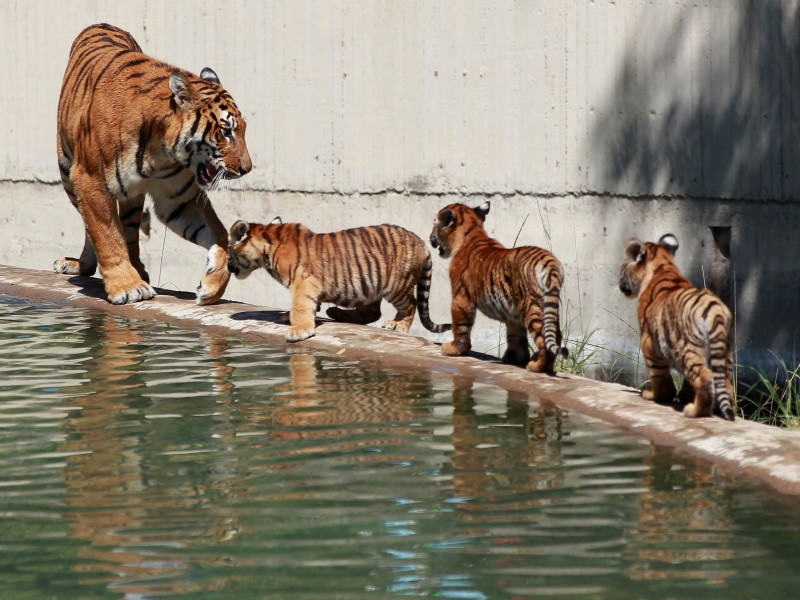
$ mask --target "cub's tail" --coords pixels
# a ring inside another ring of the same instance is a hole
[[[423,265],[421,274],[416,286],[417,296],[417,305],[418,311],[422,325],[428,330],[434,333],[442,333],[451,330],[452,324],[436,324],[431,321],[429,311],[429,299],[432,277],[432,262],[429,252]]]
[[[561,356],[566,359],[569,354],[567,348],[561,345],[562,335],[559,324],[560,293],[563,277],[559,265],[553,264],[539,270],[539,284],[542,290],[543,308],[543,333],[546,349],[556,357]]]
[[[731,370],[731,359],[728,346],[728,329],[726,320],[722,317],[718,318],[714,315],[708,336],[709,344],[708,348],[709,366],[712,373],[712,387],[714,407],[724,418],[730,421],[735,420],[734,400],[730,397],[727,384],[729,374]]]

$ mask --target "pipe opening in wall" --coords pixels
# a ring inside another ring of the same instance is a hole
[[[709,283],[709,289],[722,299],[726,304],[730,304],[731,293],[730,286],[731,238],[731,226],[709,226],[713,241],[711,261],[711,279]]]

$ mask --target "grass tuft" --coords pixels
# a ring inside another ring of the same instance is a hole
[[[789,366],[786,361],[773,353],[778,363],[773,374],[769,374],[763,370],[753,367],[739,366],[738,369],[745,369],[754,375],[755,381],[747,387],[739,397],[737,410],[744,418],[772,425],[795,429],[800,429],[800,365],[793,367]]]

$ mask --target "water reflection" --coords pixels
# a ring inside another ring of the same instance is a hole
[[[695,461],[678,457],[622,430],[463,377],[381,369],[373,365],[281,347],[270,348],[204,333],[61,310],[41,313],[30,307],[0,305],[0,342],[8,374],[0,389],[0,556],[5,592],[22,597],[43,591],[55,597],[87,597],[111,593],[137,596],[214,591],[222,596],[325,597],[332,590],[346,598],[403,594],[466,598],[561,596],[578,597],[778,597],[800,565],[800,521],[793,511]]]
[[[199,583],[185,576],[192,568],[192,562],[182,555],[183,548],[194,546],[216,546],[233,538],[241,531],[234,511],[221,514],[212,508],[244,492],[239,483],[242,467],[222,452],[212,462],[183,461],[186,445],[196,447],[198,452],[211,452],[206,444],[224,420],[208,421],[196,431],[178,426],[179,419],[163,414],[157,405],[163,401],[156,381],[166,372],[178,373],[169,362],[158,366],[158,351],[153,357],[150,335],[128,322],[102,316],[93,317],[84,332],[93,358],[85,363],[89,390],[75,402],[79,408],[69,411],[63,423],[65,438],[60,450],[68,456],[62,474],[66,488],[64,516],[73,538],[82,542],[74,569],[87,577],[84,583],[106,583],[120,591],[133,594],[171,593],[213,589],[223,584],[221,580]],[[211,383],[207,397],[194,397],[191,414],[215,414],[218,409],[216,397],[231,391],[227,377],[233,370],[223,358],[226,344],[217,339],[208,344]],[[226,561],[224,553],[211,558],[215,561]],[[187,470],[196,470],[195,476],[187,477]]]
[[[737,549],[732,538],[732,495],[728,486],[724,485],[722,476],[716,475],[710,466],[702,463],[678,460],[666,449],[652,447],[644,461],[649,468],[643,473],[646,490],[639,497],[639,517],[637,523],[637,540],[629,546],[627,553],[631,563],[626,572],[633,579],[664,580],[688,579],[711,580],[721,583],[736,574],[733,560],[742,555],[743,548]]]
[[[506,404],[487,404],[483,406],[484,414],[480,417],[475,410],[482,392],[474,390],[474,381],[456,376],[453,382],[452,442],[454,450],[451,457],[455,495],[472,501],[460,506],[465,519],[478,522],[487,522],[508,517],[493,511],[486,511],[487,503],[495,506],[499,499],[504,498],[504,509],[517,510],[559,502],[554,496],[532,492],[562,488],[564,481],[564,471],[557,468],[561,463],[562,417],[556,408],[541,409],[537,404],[530,405],[527,395],[505,391]],[[532,512],[528,518],[535,519],[536,515]]]

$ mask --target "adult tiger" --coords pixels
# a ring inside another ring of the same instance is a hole
[[[139,227],[146,193],[151,196],[157,217],[180,236],[209,250],[205,273],[196,291],[198,304],[210,304],[221,298],[229,279],[227,268],[227,232],[209,203],[206,191],[214,188],[219,180],[237,178],[251,171],[252,165],[245,141],[245,121],[230,95],[223,89],[214,71],[205,67],[199,77],[147,56],[129,33],[108,24],[98,24],[81,31],[72,46],[59,100],[57,147],[59,168],[64,189],[85,222],[85,244],[79,259],[66,257],[55,260],[53,267],[57,273],[92,275],[99,265],[109,302],[123,304],[149,299],[155,295],[139,253]]]
[[[642,393],[643,398],[661,402],[670,402],[676,398],[676,389],[670,373],[671,367],[681,372],[685,379],[678,397],[686,403],[682,413],[689,417],[710,416],[713,410],[718,411],[725,419],[735,420],[735,399],[732,380],[732,357],[729,339],[731,315],[724,303],[709,290],[696,288],[682,275],[674,261],[674,256],[678,248],[678,241],[673,234],[666,234],[655,244],[632,238],[625,245],[625,259],[621,267],[619,285],[622,292],[629,297],[638,297],[638,316],[641,333],[641,347],[650,381]]]
[[[561,347],[562,335],[559,324],[560,291],[563,283],[563,269],[557,258],[547,250],[531,246],[507,249],[485,232],[484,222],[491,206],[488,201],[474,209],[458,202],[440,209],[435,219],[430,241],[444,258],[452,257],[449,271],[452,291],[451,306],[454,340],[441,346],[443,354],[450,356],[466,355],[471,348],[470,332],[478,309],[489,317],[506,323],[507,348],[502,359],[504,363],[524,365],[532,372],[553,372],[556,355],[567,356],[567,349]],[[537,355],[532,361],[528,342],[529,331],[538,349]]]
[[[381,315],[381,301],[384,297],[397,311],[396,317],[383,324],[385,328],[407,333],[418,307],[422,325],[435,334],[449,330],[451,325],[437,325],[430,320],[428,301],[431,281],[432,263],[429,253],[422,239],[402,227],[391,225],[378,225],[328,233],[316,234],[300,223],[282,223],[279,216],[267,225],[238,221],[230,227],[230,243],[229,270],[242,280],[254,270],[263,267],[280,283],[292,291],[292,303],[287,341],[299,341],[313,336],[315,332],[314,315],[323,301],[350,309],[330,307],[327,315],[338,321],[361,324],[377,321]]]

